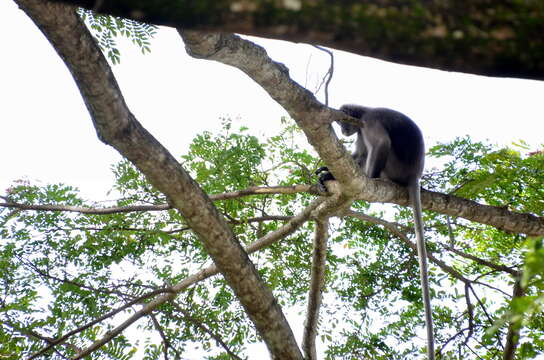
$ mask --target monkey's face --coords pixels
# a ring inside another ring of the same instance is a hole
[[[350,136],[354,134],[358,131],[359,127],[356,126],[352,124],[343,122],[338,122],[341,128],[341,131],[344,136]]]

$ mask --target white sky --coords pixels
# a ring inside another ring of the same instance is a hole
[[[110,165],[120,160],[118,153],[99,141],[77,88],[67,69],[44,37],[22,11],[11,1],[0,1],[0,33],[2,37],[0,64],[0,195],[16,179],[25,178],[44,182],[61,182],[79,187],[85,195],[95,200],[105,199],[112,182]],[[488,139],[504,145],[523,138],[535,148],[544,142],[542,127],[544,120],[544,82],[524,80],[491,78],[397,65],[341,52],[335,54],[335,74],[329,91],[331,106],[338,107],[345,103],[358,103],[368,106],[385,106],[404,112],[417,122],[425,135],[427,146],[468,134],[478,140]],[[136,47],[123,45],[121,63],[114,70],[128,105],[141,123],[176,156],[186,152],[188,143],[197,132],[218,128],[221,116],[240,117],[240,123],[258,129],[278,128],[286,112],[249,78],[238,70],[215,62],[191,59],[185,52],[183,44],[174,30],[161,29],[152,44],[152,54],[142,55]],[[286,65],[295,80],[313,91],[328,67],[329,56],[307,45],[267,40],[253,39],[266,48],[272,58]]]

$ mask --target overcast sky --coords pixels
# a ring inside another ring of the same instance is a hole
[[[85,195],[103,197],[111,184],[110,165],[121,158],[115,151],[98,140],[80,95],[67,69],[41,33],[12,1],[1,1],[0,6],[0,31],[2,35],[2,53],[0,71],[0,188],[2,192],[13,180],[23,178],[45,182],[62,182],[80,187]],[[503,144],[522,139],[529,141],[536,148],[542,141],[544,82],[512,79],[498,79],[397,65],[336,51],[335,60],[335,74],[330,89],[330,105],[336,108],[344,103],[358,103],[369,106],[385,106],[404,112],[415,120],[422,129],[428,146],[437,141],[448,141],[465,134]],[[280,127],[279,119],[287,113],[249,78],[238,70],[215,62],[191,59],[185,52],[184,46],[176,32],[170,29],[161,29],[152,44],[152,54],[142,55],[136,47],[123,43],[121,64],[113,68],[129,106],[140,122],[175,155],[185,153],[188,143],[197,132],[214,129],[220,124],[219,116],[235,117],[252,128]],[[328,68],[328,55],[308,45],[266,40],[253,39],[266,48],[272,58],[287,65],[294,80],[314,91],[318,82]]]

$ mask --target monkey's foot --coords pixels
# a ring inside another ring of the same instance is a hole
[[[328,167],[324,166],[326,167],[321,167],[316,170],[315,173],[319,177],[318,179],[319,187],[321,191],[327,192],[327,187],[326,189],[325,183],[326,181],[335,180],[334,176],[332,174],[328,169]]]

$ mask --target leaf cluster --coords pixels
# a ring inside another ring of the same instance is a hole
[[[24,358],[46,347],[48,339],[75,332],[64,344],[44,352],[52,360],[70,356],[103,336],[118,323],[138,310],[138,305],[122,307],[132,300],[142,305],[169,287],[210,264],[208,255],[179,212],[174,210],[115,212],[106,215],[59,211],[30,211],[2,207],[0,218],[0,355],[9,359]],[[528,359],[544,353],[544,322],[542,317],[544,257],[541,240],[505,233],[489,227],[426,212],[425,219],[429,251],[441,263],[431,260],[430,277],[440,357],[499,359],[509,325],[514,323],[523,328],[518,354]],[[413,241],[409,210],[391,206],[377,206],[358,201],[352,209],[388,220],[404,234],[403,240],[382,226],[348,217],[331,221],[324,299],[320,329],[320,349],[327,359],[411,359],[423,355],[424,343],[420,338],[424,327],[416,256],[406,241]],[[139,331],[127,331],[88,358],[97,359],[161,358],[165,353],[175,358],[197,353],[214,360],[228,358],[232,354],[244,355],[247,345],[260,340],[224,279],[216,277],[198,282],[136,324]],[[181,162],[207,194],[225,194],[259,186],[307,184],[315,181],[311,175],[320,162],[299,141],[299,130],[285,119],[281,133],[264,138],[225,118],[219,131],[197,134]],[[521,154],[510,149],[500,149],[465,138],[432,147],[429,153],[443,163],[423,185],[492,204],[507,204],[514,209],[542,214],[541,193],[543,159],[541,153]],[[292,310],[304,306],[309,287],[313,224],[307,223],[290,236],[250,256],[268,285],[272,288],[280,304]],[[235,197],[214,202],[242,244],[247,245],[281,226],[284,219],[302,210],[312,197],[308,194],[272,194]],[[163,206],[167,201],[132,164],[125,160],[111,167],[116,179],[107,206],[122,208],[138,205]],[[66,205],[93,208],[105,206],[81,198],[77,188],[61,184],[38,186],[25,181],[12,185],[5,197],[10,202],[31,205]],[[517,282],[523,287],[524,295],[512,298],[511,287]],[[92,321],[117,309],[122,311],[99,322]],[[501,265],[514,272],[504,272]]]
[[[129,19],[107,15],[99,14],[83,8],[78,8],[78,14],[89,28],[101,50],[103,51],[113,64],[119,64],[121,59],[121,54],[114,39],[120,35],[128,39],[141,50],[143,54],[151,52],[150,41],[156,33],[157,26]]]

